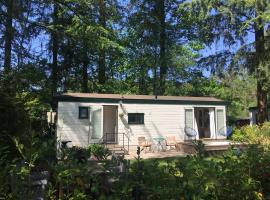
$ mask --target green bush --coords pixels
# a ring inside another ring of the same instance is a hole
[[[57,195],[55,191],[59,190],[59,199],[67,200],[74,199],[99,199],[100,196],[108,195],[110,188],[107,176],[105,172],[106,171],[104,167],[99,165],[95,162],[91,162],[90,164],[86,162],[81,163],[79,162],[75,162],[71,159],[68,159],[63,162],[56,165],[54,168],[53,176],[55,180],[55,184],[51,184],[47,194],[49,199],[54,199]]]
[[[266,148],[267,146],[267,149],[270,145],[270,122],[266,122],[260,126],[256,125],[252,126],[245,126],[238,129],[235,129],[233,134],[232,139],[236,141],[243,142],[250,144],[257,144],[261,145]]]
[[[113,194],[111,199],[134,199],[139,196],[143,199],[197,199],[222,200],[233,199],[256,200],[269,199],[270,195],[270,151],[264,149],[257,145],[251,145],[246,149],[237,151],[233,148],[227,151],[224,155],[216,157],[204,157],[199,155],[176,158],[137,160],[132,163],[128,177],[124,177],[114,184],[115,193]]]
[[[107,159],[108,156],[112,154],[110,153],[109,149],[104,146],[100,144],[92,144],[88,146],[87,150],[99,160],[103,160]]]
[[[67,154],[68,158],[80,163],[86,162],[86,161],[90,156],[91,154],[89,150],[88,149],[76,146],[74,146],[72,147],[67,149]]]

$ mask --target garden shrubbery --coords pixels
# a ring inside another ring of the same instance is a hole
[[[236,141],[243,142],[250,144],[258,144],[264,147],[264,148],[268,148],[270,145],[270,122],[267,122],[259,126],[258,125],[250,126],[245,126],[238,129],[235,129],[232,136],[232,139]]]
[[[98,144],[91,144],[93,145],[89,145],[87,149],[90,153],[92,155],[99,160],[103,160],[107,159],[107,157],[111,154],[108,148],[107,149],[104,145]]]
[[[245,127],[234,131],[233,139],[237,141],[245,142],[249,144],[247,148],[243,149],[238,149],[232,146],[227,152],[220,156],[212,157],[206,157],[203,144],[199,142],[194,143],[196,146],[197,154],[191,156],[174,158],[152,159],[144,160],[140,158],[140,149],[138,149],[138,157],[128,165],[126,161],[119,158],[116,163],[114,155],[112,160],[108,159],[110,152],[105,146],[98,144],[89,145],[86,149],[77,147],[70,148],[66,149],[66,155],[64,159],[58,162],[47,162],[49,155],[56,156],[51,151],[55,144],[49,140],[42,140],[38,137],[33,137],[29,146],[20,144],[20,140],[14,140],[14,146],[20,156],[14,160],[8,160],[5,156],[6,149],[2,146],[0,163],[4,173],[0,174],[0,182],[2,186],[0,192],[2,197],[9,199],[16,199],[18,195],[25,194],[31,199],[32,195],[29,191],[29,187],[31,187],[31,177],[38,169],[45,170],[39,166],[46,164],[44,169],[49,171],[49,176],[46,195],[46,199],[163,199],[205,199],[209,200],[214,199],[222,200],[232,199],[257,200],[270,199],[270,150],[268,147],[270,122],[261,126]],[[122,173],[114,171],[115,167],[119,162],[126,163],[126,170]],[[14,184],[24,187],[17,187],[15,193]],[[89,160],[90,155],[95,160]],[[13,181],[17,179],[17,183]]]
[[[244,150],[237,150],[232,148],[223,155],[216,157],[189,156],[184,158],[140,160],[138,167],[138,161],[132,164],[129,179],[124,179],[115,186],[115,199],[131,199],[135,196],[139,196],[143,199],[210,199],[225,199],[248,199],[252,200],[261,199],[269,199],[270,195],[270,152],[263,149],[256,145],[252,145]]]

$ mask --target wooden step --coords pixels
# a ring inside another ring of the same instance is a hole
[[[121,145],[117,144],[105,144],[106,147],[110,149],[110,148],[119,147],[123,147]]]
[[[122,155],[128,154],[127,150],[122,146],[117,144],[107,144],[106,146],[111,152],[116,154],[119,155],[124,156]]]

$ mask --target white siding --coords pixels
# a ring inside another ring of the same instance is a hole
[[[144,136],[151,141],[155,137],[165,137],[169,135],[175,135],[178,141],[184,140],[185,113],[185,109],[188,109],[196,107],[196,105],[184,105],[162,104],[125,104],[124,102],[122,106],[118,104],[98,103],[65,102],[58,102],[58,115],[57,132],[58,140],[70,140],[72,141],[71,145],[85,146],[88,145],[89,129],[89,120],[82,119],[78,119],[78,106],[105,105],[118,105],[118,114],[124,113],[123,117],[118,117],[118,132],[121,133],[125,132],[129,135],[130,139],[130,145],[137,145],[137,138],[140,136]],[[144,113],[144,125],[129,125],[127,113]],[[198,105],[198,107],[211,107],[220,108],[225,110],[225,106],[220,106]],[[120,141],[123,138],[119,137]]]

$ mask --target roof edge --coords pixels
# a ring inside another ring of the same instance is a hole
[[[66,101],[73,102],[71,101],[80,102],[102,102],[107,103],[105,102],[114,103],[119,103],[119,101],[123,101],[123,103],[158,103],[167,104],[165,103],[172,104],[178,103],[182,104],[186,103],[199,104],[206,104],[223,105],[227,105],[227,102],[223,100],[215,98],[216,97],[199,97],[177,96],[157,96],[157,99],[155,96],[147,95],[133,95],[134,98],[130,98],[133,96],[131,95],[107,94],[104,94],[105,96],[100,96],[99,98],[98,94],[94,94],[97,96],[74,96],[65,93],[61,95],[57,95],[54,97],[56,101],[63,101],[68,102]],[[113,95],[111,96],[106,96],[107,95]],[[84,94],[88,94],[86,93],[81,93]],[[142,98],[142,97],[146,97],[147,98]],[[183,99],[180,98],[182,97]],[[174,99],[171,98],[176,98]]]

